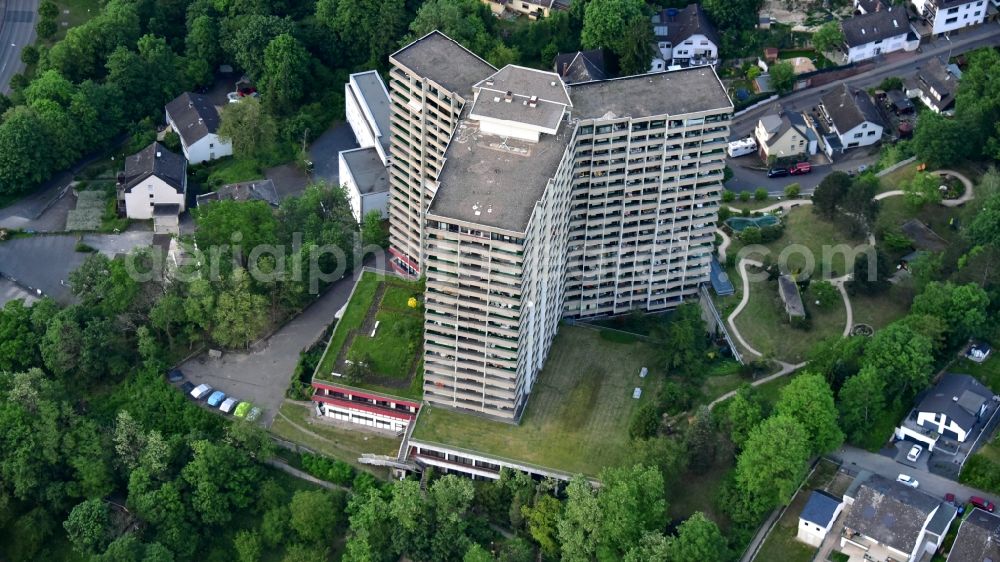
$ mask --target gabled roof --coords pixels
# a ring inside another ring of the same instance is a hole
[[[434,82],[451,92],[470,97],[472,85],[496,71],[494,67],[458,43],[436,30],[416,40],[389,56],[413,72]]]
[[[877,125],[884,126],[877,108],[868,93],[863,90],[843,84],[840,88],[836,88],[830,92],[822,96],[821,101],[838,132],[843,134],[866,121]]]
[[[603,49],[593,49],[595,50],[582,51],[556,55],[554,62],[554,71],[560,75],[565,83],[569,84],[597,80],[603,80],[608,77],[606,72]]]
[[[940,504],[940,500],[924,493],[878,475],[873,475],[859,487],[855,501],[848,513],[844,523],[845,527],[901,552],[913,552],[918,538],[927,520]]]
[[[800,515],[800,519],[824,527],[828,526],[834,517],[837,509],[843,502],[839,499],[821,490],[813,490],[810,494],[809,498]]]
[[[906,34],[909,30],[909,23],[904,9],[896,10],[889,8],[881,8],[865,14],[854,16],[841,22],[844,35],[845,42],[850,48]]]
[[[693,35],[700,34],[705,36],[717,46],[721,43],[718,33],[699,4],[690,4],[679,10],[671,8],[661,10],[652,17],[655,37],[659,40],[668,40],[675,46],[689,38]]]
[[[793,130],[806,139],[811,141],[817,140],[814,132],[806,123],[804,116],[800,112],[784,111],[777,107],[776,113],[765,115],[759,120],[769,135],[765,140],[769,145],[772,140],[777,140],[783,137],[789,130]]]
[[[978,412],[982,405],[993,398],[993,392],[973,377],[966,374],[955,374],[949,373],[944,375],[938,383],[924,395],[917,406],[917,410],[921,412],[932,412],[946,415],[951,420],[958,423],[962,427],[968,429],[972,427],[978,419]]]
[[[143,150],[126,158],[124,175],[122,179],[125,192],[129,192],[148,177],[155,176],[177,190],[180,194],[184,189],[187,163],[184,157],[167,150],[163,145],[157,142],[153,142]]]
[[[166,105],[166,111],[169,118],[182,140],[185,146],[190,146],[208,135],[217,133],[220,122],[220,112],[207,96],[189,92],[185,92]]]
[[[864,13],[869,13],[873,12],[880,7],[885,8],[885,2],[882,0],[855,0],[855,7],[859,10]]]
[[[982,562],[989,560],[996,562],[1000,561],[1000,517],[979,509],[973,509],[961,524],[946,562]]]
[[[281,203],[272,180],[268,179],[255,180],[224,185],[215,191],[197,196],[197,205],[200,206],[215,201],[231,200],[240,201],[262,200],[276,207]]]
[[[940,111],[948,109],[954,101],[959,81],[959,77],[953,74],[939,57],[931,57],[917,72],[914,77],[907,80],[906,85],[909,90],[918,89],[923,91],[927,99]],[[932,94],[931,89],[938,93],[938,97]]]

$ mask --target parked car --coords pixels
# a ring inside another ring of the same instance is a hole
[[[786,168],[772,168],[768,170],[767,175],[768,178],[773,178],[784,177],[789,175],[789,170]]]
[[[899,474],[896,480],[898,482],[912,488],[918,488],[919,482],[915,479],[910,476],[903,474]]]
[[[234,416],[240,418],[245,418],[253,407],[252,403],[248,402],[242,402],[234,409]]]
[[[994,511],[995,507],[994,503],[977,496],[973,496],[969,498],[968,503],[972,504],[974,507],[985,510],[992,513]]]
[[[192,395],[192,391],[195,389],[195,385],[189,381],[185,381],[180,387],[183,393],[190,396]]]
[[[207,401],[208,405],[214,407],[218,407],[225,399],[227,395],[223,392],[217,390],[210,395]]]
[[[177,383],[183,380],[184,376],[183,372],[179,369],[171,369],[167,374],[167,378],[170,383]]]
[[[231,396],[226,398],[219,407],[220,411],[228,414],[233,412],[238,404],[239,400]]]
[[[799,162],[790,168],[789,174],[794,175],[798,175],[807,174],[811,172],[811,164],[808,162]]]
[[[194,399],[200,400],[207,397],[212,393],[214,389],[210,385],[206,384],[200,384],[191,391],[190,394]]]
[[[913,445],[909,451],[907,455],[907,460],[911,462],[916,462],[920,456],[923,450],[923,447],[919,445]]]
[[[253,407],[247,415],[246,419],[251,422],[255,421],[259,418],[263,411],[258,407]]]

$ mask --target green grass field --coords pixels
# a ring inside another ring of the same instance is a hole
[[[375,375],[400,379],[405,379],[413,369],[415,361],[419,361],[422,338],[422,308],[412,309],[406,304],[410,297],[417,296],[423,293],[419,284],[392,277],[383,277],[367,271],[360,278],[344,313],[337,325],[316,371],[315,378],[346,384],[340,378],[332,375],[339,355],[352,331],[361,328],[370,309],[375,305],[374,301],[380,285],[385,284],[386,288],[383,299],[376,315],[379,325],[374,338],[368,333],[357,333],[348,354],[357,353],[368,356]],[[366,381],[352,383],[348,385],[416,400],[422,398],[422,370],[418,362],[416,375],[407,387],[386,386]]]
[[[426,406],[421,410],[413,435],[414,440],[433,442],[567,472],[596,476],[602,468],[620,463],[628,451],[628,427],[632,412],[643,402],[654,400],[664,373],[655,367],[654,349],[646,343],[614,343],[600,337],[599,332],[591,329],[562,325],[555,339],[544,368],[536,383],[520,425],[512,425],[441,408]],[[642,398],[634,401],[631,394],[636,386],[643,389]],[[639,379],[638,372],[645,365],[651,372],[645,379]]]

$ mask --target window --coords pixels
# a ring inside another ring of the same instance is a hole
[[[862,133],[856,133],[855,135],[854,133],[854,138],[861,138],[863,136]]]
[[[956,22],[957,20],[957,15],[956,17],[952,17],[945,20],[945,23],[948,24],[952,24]]]
[[[871,137],[876,135],[876,131],[872,130],[867,133],[867,136]]]
[[[214,148],[214,143],[210,143],[209,146],[210,148]]]

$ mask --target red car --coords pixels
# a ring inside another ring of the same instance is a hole
[[[792,175],[796,175],[807,174],[811,172],[811,164],[808,162],[801,162],[796,164],[789,169],[789,173]]]
[[[985,510],[992,513],[995,509],[995,505],[991,502],[980,497],[974,496],[969,498],[968,503],[972,504],[974,507]]]

